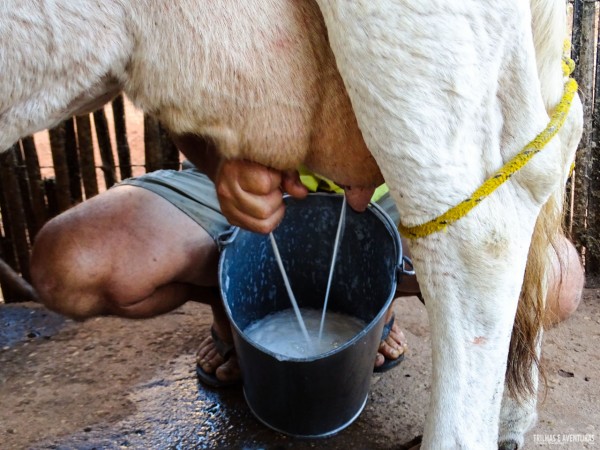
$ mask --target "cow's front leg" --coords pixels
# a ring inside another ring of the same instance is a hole
[[[432,396],[424,432],[423,448],[443,449],[471,448],[496,448],[498,440],[498,427],[509,344],[528,248],[529,230],[506,218],[490,216],[492,227],[480,226],[485,213],[481,211],[477,220],[467,220],[445,233],[440,233],[412,242],[411,250],[425,299],[432,332],[433,369]]]

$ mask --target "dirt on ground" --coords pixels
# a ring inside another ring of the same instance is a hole
[[[116,318],[100,318],[78,323],[68,320],[32,303],[0,305],[0,449],[7,449],[260,449],[399,449],[422,433],[430,388],[431,358],[429,326],[424,308],[415,297],[396,301],[395,310],[410,343],[410,354],[400,366],[385,374],[374,375],[366,408],[354,423],[333,437],[316,440],[294,439],[270,430],[255,419],[245,403],[241,387],[214,390],[205,387],[196,380],[194,357],[197,345],[208,332],[211,321],[210,309],[192,302],[173,312],[157,318],[135,321]],[[582,306],[571,319],[546,333],[544,351],[548,387],[540,393],[539,421],[527,436],[526,448],[587,449],[600,448],[600,351],[600,290],[586,289]]]

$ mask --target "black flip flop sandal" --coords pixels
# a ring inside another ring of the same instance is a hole
[[[401,363],[405,358],[404,352],[398,358],[394,359],[385,358],[384,363],[380,366],[374,368],[374,373],[383,373],[388,371],[392,369]],[[381,341],[384,341],[389,335],[394,324],[395,314],[392,314],[392,316],[388,322],[384,326],[382,333]]]
[[[213,388],[220,388],[237,385],[241,384],[241,379],[226,381],[219,380],[215,374],[210,374],[206,372],[197,364],[196,367],[196,371],[199,381]],[[211,326],[211,335],[216,349],[220,356],[226,361],[235,353],[235,349],[233,345],[225,342],[216,334],[215,330]]]

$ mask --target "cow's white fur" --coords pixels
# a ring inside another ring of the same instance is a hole
[[[320,17],[312,2],[291,0],[216,1],[4,0],[0,5],[0,64],[4,70],[0,88],[0,149],[5,149],[21,137],[54,124],[85,107],[96,105],[123,88],[136,103],[159,118],[174,133],[211,134],[227,157],[246,157],[280,168],[290,168],[303,161],[343,184],[376,183],[380,177],[362,142],[325,36]],[[467,0],[463,2],[391,0],[317,0],[325,20],[332,48],[365,140],[386,179],[406,225],[421,224],[460,202],[546,126],[550,109],[561,99],[563,80],[560,63],[565,18],[563,0]],[[433,358],[433,390],[423,443],[423,448],[494,448],[499,440],[522,444],[524,433],[535,418],[535,398],[519,403],[505,394],[503,384],[508,346],[532,232],[541,207],[553,192],[559,197],[581,129],[581,106],[576,99],[565,127],[543,153],[463,219],[443,232],[412,242],[411,249],[432,326]]]
[[[354,2],[317,0],[323,12],[334,52],[367,144],[378,161],[405,223],[410,226],[427,222],[464,199],[548,124],[547,107],[552,108],[562,96],[563,80],[560,64],[565,19],[563,2],[541,0],[531,2],[536,15],[536,47],[533,42],[530,5],[516,1],[414,2],[406,1]],[[581,106],[576,101],[569,119],[559,138],[552,141],[546,150],[462,220],[440,233],[412,242],[411,249],[432,325],[434,375],[432,400],[426,424],[423,448],[492,448],[496,445],[507,349],[533,228],[542,206],[553,191],[563,185],[581,128]],[[524,431],[531,425],[535,399],[530,399],[520,406],[512,399],[506,398],[501,441],[512,440],[522,445]]]

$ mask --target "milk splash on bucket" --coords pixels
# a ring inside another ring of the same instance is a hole
[[[351,339],[366,327],[366,323],[356,317],[331,311],[327,312],[327,320],[319,338],[321,315],[321,311],[313,309],[301,308],[301,312],[308,333],[311,338],[311,344],[307,343],[304,334],[299,326],[294,312],[291,308],[270,314],[261,319],[250,324],[243,332],[246,336],[257,344],[285,358],[308,358],[322,354],[339,347]]]

